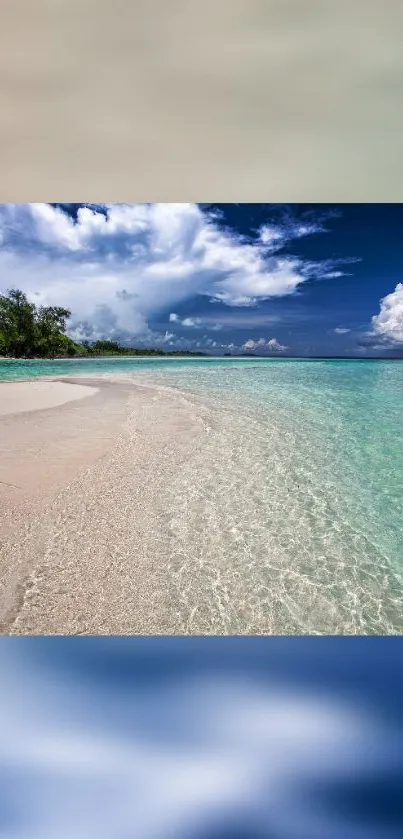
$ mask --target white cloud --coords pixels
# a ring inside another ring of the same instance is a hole
[[[166,330],[165,334],[161,337],[162,342],[169,342],[173,339],[175,338],[175,333]]]
[[[46,204],[0,205],[0,235],[2,239],[0,258],[0,290],[18,286],[40,305],[56,303],[69,307],[73,313],[71,328],[74,334],[84,337],[150,337],[149,318],[200,294],[229,306],[254,306],[264,299],[292,294],[310,276],[320,273],[321,268],[286,256],[277,257],[267,250],[267,230],[250,245],[233,231],[221,229],[218,220],[194,204],[158,204],[108,205],[103,208],[83,207],[79,209],[76,223],[59,209]],[[271,228],[271,238],[284,242],[313,231],[308,224],[303,233],[295,225],[286,230]],[[197,326],[197,318],[184,319],[183,326]],[[172,323],[181,319],[172,311],[170,317]]]
[[[325,228],[321,224],[311,223],[302,224],[293,222],[291,219],[286,219],[281,225],[277,226],[268,224],[261,227],[259,233],[260,239],[263,245],[269,250],[276,251],[282,248],[286,242],[292,239],[300,238],[317,233],[325,232]]]
[[[288,347],[279,343],[276,338],[272,338],[266,341],[263,337],[257,340],[249,339],[244,343],[242,348],[247,351],[251,350],[260,349],[277,352],[283,352],[288,349]]]
[[[350,332],[351,330],[348,328],[341,327],[337,327],[333,330],[335,334],[341,335],[346,334]]]
[[[372,317],[372,334],[386,342],[384,343],[397,344],[403,343],[403,283],[398,283],[394,291],[384,297],[380,302],[380,312]]]
[[[208,319],[197,317],[187,317],[181,320],[178,314],[172,312],[169,316],[169,321],[172,322],[178,323],[185,327],[190,328],[205,328],[214,331],[218,331],[222,328],[220,324],[216,322],[212,322]]]
[[[264,225],[260,230],[260,239],[263,244],[269,247],[273,247],[275,248],[280,247],[284,240],[283,232],[269,225]]]
[[[202,320],[199,318],[186,317],[188,318],[183,319],[182,321],[182,325],[186,327],[190,327],[195,328],[200,327],[202,324]]]
[[[285,351],[288,347],[278,342],[276,338],[271,338],[267,343],[267,347],[271,350],[279,352]]]

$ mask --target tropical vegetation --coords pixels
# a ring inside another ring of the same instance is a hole
[[[50,358],[110,355],[201,355],[205,354],[179,350],[169,352],[154,348],[142,348],[122,346],[118,342],[109,340],[99,340],[95,342],[83,341],[79,344],[66,334],[66,324],[71,315],[70,310],[59,306],[38,306],[28,301],[27,297],[20,289],[12,289],[0,296],[0,356],[15,358]]]

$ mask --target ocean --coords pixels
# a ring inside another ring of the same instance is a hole
[[[174,471],[161,504],[164,523],[161,535],[183,633],[229,634],[399,634],[403,632],[403,363],[397,360],[220,359],[154,359],[103,358],[92,360],[40,361],[0,361],[0,379],[101,374],[179,390],[193,411],[203,418],[205,432],[178,471]]]

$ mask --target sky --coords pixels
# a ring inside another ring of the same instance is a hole
[[[67,330],[75,340],[113,339],[129,346],[160,347],[167,350],[184,349],[220,354],[254,353],[270,356],[403,356],[403,254],[401,246],[403,204],[192,204],[188,203],[118,204],[31,204],[0,204],[0,293],[14,286],[22,289],[37,305],[63,305],[72,311]]]
[[[5,638],[0,638],[0,716],[0,834],[3,839],[149,839],[397,839],[402,835],[403,722],[402,705],[401,639],[275,638],[233,638]]]

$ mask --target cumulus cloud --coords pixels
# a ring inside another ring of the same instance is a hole
[[[249,339],[243,344],[243,349],[248,351],[252,351],[257,349],[275,352],[284,352],[289,348],[286,346],[281,344],[275,337],[267,340],[263,338],[257,340]]]
[[[372,334],[375,339],[376,337],[386,344],[397,345],[403,343],[403,283],[398,283],[394,291],[385,296],[380,302],[380,312],[372,317]]]
[[[267,347],[271,350],[272,350],[280,352],[284,351],[288,349],[288,347],[278,342],[276,338],[271,338],[267,343]]]
[[[319,231],[320,226],[282,224],[261,230],[254,241],[247,242],[233,230],[224,229],[214,214],[196,204],[114,204],[79,207],[76,220],[57,206],[46,204],[0,204],[0,290],[18,286],[39,304],[60,304],[72,309],[71,333],[85,337],[132,337],[151,338],[149,319],[162,312],[173,311],[170,320],[175,323],[174,306],[201,295],[230,307],[251,307],[268,298],[291,295],[309,278],[321,277],[333,267],[328,263],[316,264],[273,252],[293,238]],[[197,325],[196,318],[188,317],[182,323],[190,328]]]
[[[191,328],[200,327],[202,324],[202,319],[198,318],[187,317],[182,320],[182,325],[186,327],[193,327]]]

